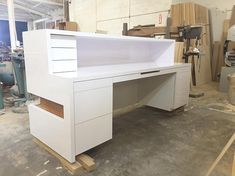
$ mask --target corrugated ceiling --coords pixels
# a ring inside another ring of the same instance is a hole
[[[15,10],[15,16],[16,20],[25,21],[31,21],[43,18],[51,17],[54,11],[61,11],[63,8],[63,0],[14,0]],[[8,19],[7,4],[7,0],[0,0],[0,19]]]

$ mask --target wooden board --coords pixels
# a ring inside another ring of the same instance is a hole
[[[232,13],[230,21],[230,27],[233,25],[235,25],[235,6],[234,4],[232,11]]]
[[[217,74],[216,70],[219,57],[220,42],[216,41],[218,42],[214,42],[212,54],[211,66],[212,72],[212,79],[213,81],[217,81],[218,80],[217,75]]]
[[[52,101],[48,100],[44,98],[40,97],[40,104],[36,105],[43,109],[62,118],[64,118],[64,112],[63,105],[61,105]]]
[[[234,154],[233,162],[232,169],[232,176],[235,176],[235,152]]]
[[[49,153],[56,157],[61,163],[64,167],[74,174],[78,174],[84,172],[82,165],[79,162],[71,163],[65,159],[49,147],[36,138],[34,138],[33,141],[39,146],[45,150]]]
[[[171,5],[171,10],[172,26],[190,25],[201,24],[207,24],[208,22],[208,10],[206,7],[190,2],[188,3],[182,3]]]
[[[176,42],[175,45],[175,49],[174,62],[177,63],[183,63],[184,61],[183,60],[183,56],[184,42]]]
[[[235,132],[230,139],[221,152],[212,165],[209,169],[207,173],[206,172],[206,176],[212,175],[211,174],[212,172],[219,162],[223,157],[224,155],[233,143],[235,140]]]
[[[230,20],[225,20],[223,26],[223,32],[220,43],[219,54],[217,61],[216,68],[216,74],[220,74],[222,66],[225,66],[224,55],[224,50],[223,46],[225,41],[227,37],[227,33],[229,28]]]
[[[94,159],[89,156],[85,154],[81,154],[77,156],[76,155],[76,159],[84,168],[85,169],[89,172],[93,171],[94,169],[95,171],[96,165],[94,161]]]

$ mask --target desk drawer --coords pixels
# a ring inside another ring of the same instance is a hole
[[[72,48],[76,48],[76,38],[74,36],[70,36],[56,35],[51,35],[50,45],[53,49],[54,47],[57,48],[65,48],[63,47],[68,48],[66,47]]]
[[[112,80],[111,78],[108,78],[104,79],[100,79],[87,81],[75,82],[74,85],[74,91],[77,92],[87,90],[98,89],[96,88],[111,87],[112,85]]]
[[[64,72],[69,72],[76,71],[77,69],[77,60],[65,61],[61,60],[63,61],[52,61],[52,71],[53,73]]]
[[[139,73],[131,74],[122,76],[114,77],[113,79],[113,83],[123,82],[126,81],[138,79],[144,78],[157,76],[167,74],[176,72],[174,71],[176,70],[172,70],[168,69],[170,70],[158,70],[146,71]]]
[[[60,60],[77,60],[77,50],[74,48],[51,48],[51,60],[55,61]]]
[[[112,114],[109,114],[86,122],[82,123],[75,126],[75,132],[76,150],[76,155],[84,152],[94,147],[111,139],[112,137]]]
[[[112,87],[102,87],[104,88],[100,88],[91,90],[76,92],[74,96],[75,106],[75,122],[76,124],[90,120],[104,115],[108,114],[112,112]]]

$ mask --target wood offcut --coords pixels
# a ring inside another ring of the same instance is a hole
[[[210,176],[212,172],[219,162],[223,157],[224,155],[233,143],[235,140],[235,132],[230,139],[221,152],[212,165],[209,169],[207,173],[206,172],[206,176]],[[234,168],[234,163],[233,166]],[[234,176],[233,174],[232,176]]]

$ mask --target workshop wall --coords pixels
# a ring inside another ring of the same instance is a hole
[[[70,16],[72,21],[76,21],[79,24],[81,31],[95,32],[97,30],[101,30],[106,31],[110,34],[121,34],[123,23],[125,22],[129,24],[129,28],[140,24],[144,25],[145,24],[155,24],[160,26],[164,26],[167,16],[171,4],[171,0],[166,0],[158,2],[157,4],[155,0],[121,0],[117,1],[111,0],[85,0],[87,1],[79,0],[75,0],[77,1],[72,1],[70,11]]]
[[[192,0],[158,0],[156,4],[156,0],[120,0],[116,1],[112,0],[72,0],[70,8],[70,16],[72,21],[76,21],[79,24],[81,31],[94,32],[100,30],[107,31],[107,33],[120,35],[122,30],[123,23],[125,22],[129,24],[129,28],[141,24],[141,25],[148,24],[155,24],[159,26],[164,26],[166,22],[166,18],[171,5],[177,3],[189,2]],[[212,21],[214,25],[212,27],[212,33],[214,41],[218,41],[221,37],[222,25],[225,18],[229,19],[231,15],[231,9],[235,2],[231,1],[218,0],[195,0],[192,2],[200,4],[207,7],[211,9],[212,13]]]

